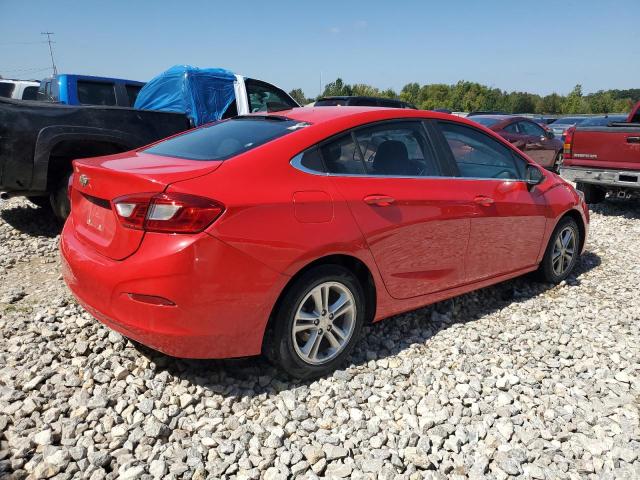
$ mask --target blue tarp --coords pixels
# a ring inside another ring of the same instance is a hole
[[[235,98],[234,87],[235,75],[228,70],[217,68],[210,68],[202,69],[186,65],[176,65],[152,79],[141,89],[134,105],[135,109],[167,111],[183,113],[190,117],[196,127],[219,119],[230,104]]]

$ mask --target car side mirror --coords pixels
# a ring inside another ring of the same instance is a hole
[[[553,131],[547,130],[544,135],[547,139],[551,139],[555,138],[555,135]]]
[[[530,189],[539,184],[543,181],[545,177],[540,168],[531,164],[526,165],[525,177],[525,181]]]

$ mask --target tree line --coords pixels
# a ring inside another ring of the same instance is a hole
[[[640,89],[613,90],[600,90],[594,93],[584,95],[580,84],[576,85],[570,93],[564,96],[554,93],[545,96],[524,92],[510,92],[467,81],[460,81],[455,84],[420,84],[416,82],[406,84],[399,93],[391,89],[382,90],[366,84],[346,84],[340,77],[325,86],[321,95],[315,99],[306,97],[301,88],[293,89],[288,93],[302,105],[312,102],[318,98],[328,96],[368,96],[398,99],[411,103],[420,109],[444,109],[469,112],[481,110],[514,113],[558,114],[596,114],[629,112],[634,103],[640,100]]]

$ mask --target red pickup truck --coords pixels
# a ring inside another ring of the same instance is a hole
[[[597,203],[603,201],[608,193],[623,198],[640,197],[640,101],[631,110],[626,122],[612,123],[603,127],[573,127],[566,132],[563,154],[563,164],[559,171],[563,177],[577,183],[577,189],[583,192],[587,203]]]

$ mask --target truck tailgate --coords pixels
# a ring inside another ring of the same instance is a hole
[[[628,127],[590,127],[577,128],[573,134],[572,150],[571,157],[566,159],[565,166],[580,166],[598,168],[606,168],[626,170],[640,170],[640,127]]]

